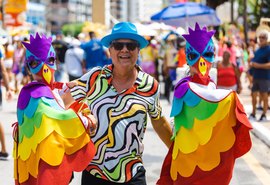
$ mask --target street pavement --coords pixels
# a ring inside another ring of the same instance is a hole
[[[267,145],[270,147],[270,110],[268,109],[266,116],[267,117],[267,121],[262,122],[249,120],[253,126],[252,133],[265,143]],[[240,96],[240,100],[241,100],[243,104],[247,115],[249,116],[252,111],[251,96],[251,92],[249,88],[248,90],[248,85],[243,75],[242,82],[243,86],[243,90],[239,96]],[[262,110],[256,110],[256,116],[257,120],[259,119],[262,113]],[[270,103],[270,97],[269,99],[269,105]]]
[[[153,129],[151,124],[149,121],[144,139],[144,153],[143,157],[144,163],[146,169],[147,179],[148,185],[154,185],[158,178],[160,173],[160,169],[162,165],[163,160],[167,153],[167,149],[163,143],[162,143]],[[9,102],[4,101],[3,104],[2,110],[0,110],[0,121],[4,127],[6,143],[8,152],[12,155],[13,142],[12,133],[13,129],[11,125],[16,121],[16,109],[17,97],[15,96],[13,100]],[[252,132],[260,139],[270,146],[270,111],[268,111],[267,117],[269,121],[263,122],[252,121],[253,128]],[[13,161],[11,156],[11,159],[7,161],[0,161],[0,185],[10,185],[14,184],[13,177]],[[252,107],[251,104],[250,90],[246,87],[248,86],[243,78],[244,89],[240,95],[240,98],[245,108],[247,114],[248,116],[251,112]],[[169,117],[171,106],[167,101],[162,99],[161,104],[163,108],[164,114],[170,122],[171,118]],[[75,178],[70,185],[76,185],[80,184],[80,173],[75,173]],[[261,111],[257,111],[257,119],[261,115]]]

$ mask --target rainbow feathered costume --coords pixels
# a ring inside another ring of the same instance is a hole
[[[174,117],[174,126],[173,143],[164,161],[160,178],[157,183],[159,185],[228,185],[231,179],[235,160],[250,150],[251,146],[251,141],[249,131],[252,128],[248,120],[243,107],[235,91],[220,89],[216,89],[216,85],[211,81],[208,75],[213,55],[213,43],[211,39],[212,33],[207,32],[205,27],[201,30],[197,23],[195,30],[190,30],[190,34],[185,37],[187,41],[187,47],[186,49],[189,65],[194,67],[197,73],[179,81],[175,87],[173,103],[170,117]],[[194,46],[196,42],[200,42],[202,46]]]
[[[67,184],[70,180],[72,171],[81,171],[85,169],[95,154],[95,149],[90,137],[86,131],[81,120],[77,114],[71,109],[66,110],[58,104],[50,88],[42,83],[37,82],[33,82],[22,88],[19,96],[18,103],[17,118],[18,116],[18,140],[14,147],[15,169],[15,178],[18,184],[51,184],[59,184],[57,185]]]
[[[53,75],[54,71],[52,68],[54,65],[53,60],[55,56],[54,50],[51,46],[51,40],[45,37],[41,37],[37,34],[36,38],[31,36],[30,44],[27,45],[27,53],[26,54],[27,62],[33,62],[33,60],[40,60],[28,67],[33,67],[31,73],[34,69],[39,74],[44,73],[47,79],[52,79],[47,81],[49,83],[37,82],[32,82],[23,87],[18,97],[17,112],[18,124],[15,130],[16,136],[14,146],[14,175],[16,184],[39,185],[61,185],[68,184],[71,178],[72,171],[80,171],[84,170],[92,159],[95,153],[95,149],[93,144],[80,116],[72,109],[66,109],[62,107],[52,90],[54,88],[49,84],[53,84],[53,78],[48,75]],[[34,47],[36,42],[40,43],[40,47]],[[41,69],[40,73],[37,69]]]

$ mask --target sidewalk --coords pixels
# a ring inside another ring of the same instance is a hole
[[[266,145],[270,147],[270,110],[268,110],[267,113],[266,118],[267,116],[267,121],[262,122],[254,121],[250,121],[253,127],[252,132],[252,133],[265,143]],[[251,97],[251,93],[250,89],[248,89],[247,84],[244,78],[242,78],[243,91],[241,92],[239,96],[244,106],[247,116],[249,116],[252,111]],[[257,121],[263,112],[260,110],[256,110],[256,115]],[[270,100],[269,98],[269,102],[270,104]]]

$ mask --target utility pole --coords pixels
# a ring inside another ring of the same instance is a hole
[[[234,0],[230,0],[231,4],[231,23],[235,22],[234,21]]]

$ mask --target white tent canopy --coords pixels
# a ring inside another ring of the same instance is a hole
[[[138,33],[139,34],[145,36],[155,36],[157,35],[157,31],[156,31],[148,26],[149,25],[145,25],[140,23],[134,23],[135,27],[136,26]]]

